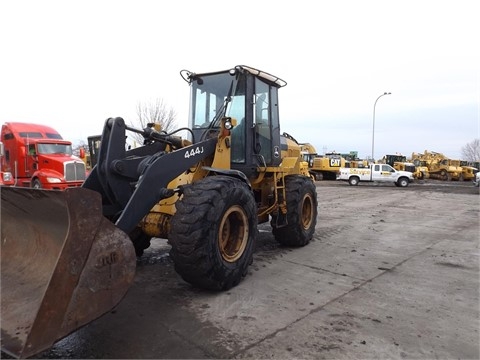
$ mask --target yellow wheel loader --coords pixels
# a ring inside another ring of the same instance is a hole
[[[407,160],[406,156],[398,154],[392,155],[393,154],[388,154],[383,157],[382,162],[392,166],[395,170],[412,172],[413,178],[421,180],[429,177],[428,170],[427,166],[422,166],[419,160],[414,161],[416,162],[411,162]]]
[[[127,126],[122,118],[110,118],[105,121],[95,165],[82,187],[62,191],[19,188],[1,188],[1,346],[3,351],[15,357],[29,357],[49,348],[57,341],[114,308],[125,295],[135,276],[136,260],[154,237],[167,239],[171,247],[170,254],[179,275],[193,286],[215,290],[225,290],[237,285],[246,274],[253,257],[258,223],[270,222],[275,240],[287,246],[304,246],[312,239],[317,221],[317,193],[306,163],[302,160],[300,145],[290,136],[280,133],[278,106],[278,89],[286,85],[285,81],[268,73],[246,66],[236,66],[229,70],[198,74],[183,70],[179,73],[191,88],[191,106],[188,127],[169,133],[158,131],[152,123],[143,130]],[[125,140],[129,130],[143,135],[144,145],[126,151]],[[189,136],[178,136],[182,131]]]

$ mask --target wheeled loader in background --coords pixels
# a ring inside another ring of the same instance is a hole
[[[181,75],[191,86],[191,103],[189,126],[168,134],[149,126],[140,130],[127,126],[122,118],[107,118],[103,128],[97,162],[82,187],[60,191],[17,188],[1,189],[1,345],[3,351],[15,357],[30,357],[50,347],[57,341],[112,309],[121,301],[134,279],[137,259],[149,245],[152,237],[166,238],[171,246],[170,256],[179,275],[194,286],[214,290],[225,290],[237,285],[246,274],[252,261],[258,223],[270,222],[274,236],[279,243],[289,246],[304,246],[312,239],[317,221],[317,197],[315,185],[309,175],[307,163],[302,160],[300,146],[289,136],[280,134],[278,106],[278,89],[287,84],[278,77],[247,66],[236,66],[229,70],[200,74],[182,70]],[[127,130],[143,134],[144,146],[129,150],[124,149]],[[180,131],[188,132],[188,138],[179,137]]]
[[[412,172],[413,177],[416,179],[424,179],[429,177],[428,168],[421,165],[417,160],[417,166],[412,162],[408,161],[405,155],[403,155],[396,153],[398,154],[388,154],[383,157],[381,161],[383,163],[385,163],[393,167],[395,170]]]

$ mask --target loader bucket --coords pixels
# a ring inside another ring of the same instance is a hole
[[[26,358],[48,349],[57,341],[107,312],[117,305],[126,293],[134,278],[136,263],[135,250],[129,237],[102,215],[101,197],[97,192],[83,188],[74,188],[63,191],[1,187],[1,281],[0,285],[1,307],[1,347],[4,352],[16,358]]]

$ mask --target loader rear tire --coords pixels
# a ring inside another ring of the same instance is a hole
[[[170,255],[174,263],[176,272],[186,281],[196,287],[212,290],[226,290],[238,284],[247,273],[248,267],[253,262],[253,252],[257,235],[257,211],[254,196],[246,183],[239,179],[227,176],[211,176],[190,185],[182,187],[183,195],[176,205],[176,212],[171,221],[169,240],[171,247]]]
[[[299,247],[308,244],[312,238],[314,233],[317,220],[317,196],[315,184],[308,177],[293,175],[285,178],[287,211],[286,215],[287,219],[286,224],[280,224],[276,215],[272,216],[271,224],[273,234],[278,242],[283,245]]]

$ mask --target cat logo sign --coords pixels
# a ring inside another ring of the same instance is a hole
[[[341,159],[336,159],[332,158],[331,160],[330,158],[330,166],[333,167],[340,167],[341,165]]]

